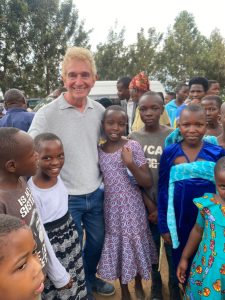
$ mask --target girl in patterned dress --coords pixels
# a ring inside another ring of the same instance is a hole
[[[206,193],[203,197],[193,199],[195,204],[200,209],[196,223],[191,232],[187,243],[185,247],[177,270],[177,274],[179,281],[183,284],[186,279],[186,273],[189,259],[198,247],[198,250],[192,264],[184,299],[189,300],[211,299],[216,300],[225,300],[225,157],[219,159],[214,169],[217,190],[219,194]]]
[[[132,140],[128,140],[122,136],[125,131],[127,123],[127,116],[122,107],[114,105],[107,108],[103,118],[103,128],[106,139],[105,143],[99,147],[99,159],[100,167],[103,177],[105,192],[104,206],[105,228],[105,237],[103,249],[98,268],[98,275],[104,279],[111,280],[115,280],[119,278],[121,286],[122,299],[127,300],[131,299],[127,284],[133,279],[135,280],[136,295],[143,300],[144,296],[141,279],[149,279],[151,270],[153,264],[157,263],[157,257],[151,234],[148,226],[147,215],[139,186],[149,188],[152,183],[152,178],[143,152],[140,144]],[[134,182],[135,178],[136,184]]]
[[[39,135],[34,139],[35,149],[39,155],[39,166],[36,175],[29,179],[28,184],[33,194],[36,205],[52,246],[58,259],[70,275],[70,281],[63,289],[56,289],[52,282],[47,277],[44,291],[42,295],[42,299],[51,300],[82,300],[87,299],[87,295],[81,248],[77,231],[71,216],[68,211],[68,194],[63,182],[59,175],[64,163],[64,152],[62,143],[58,137],[51,133],[44,133]]]

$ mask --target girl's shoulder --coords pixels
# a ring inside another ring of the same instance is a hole
[[[220,146],[221,145],[216,145],[211,143],[207,141],[204,141],[204,143],[201,151],[204,152],[208,157],[208,155],[215,159],[216,162],[220,157],[225,156],[225,149]]]
[[[216,198],[214,194],[210,193],[206,193],[201,197],[193,199],[194,204],[197,206],[200,212],[203,216],[207,216],[207,219],[211,222],[215,222],[222,226],[225,226],[225,207],[221,205],[219,201]]]
[[[167,154],[169,155],[178,153],[180,149],[181,151],[182,147],[181,149],[181,143],[179,142],[180,143],[176,143],[166,146],[163,151],[164,155]]]

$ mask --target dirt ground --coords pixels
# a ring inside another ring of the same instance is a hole
[[[163,292],[164,300],[169,300],[169,296],[168,285],[167,286],[168,280],[168,267],[165,255],[163,255],[162,262],[162,268],[161,272],[163,281]],[[100,295],[95,294],[96,299],[99,300],[107,300],[105,299],[112,300],[120,300],[121,298],[120,287],[118,279],[117,281],[111,283],[114,283],[116,288],[116,292],[115,295],[108,297],[98,296]],[[149,299],[150,295],[151,282],[150,280],[148,281],[143,281],[143,285],[145,293],[146,299],[147,300]],[[137,300],[134,289],[134,282],[131,282],[129,286],[129,288],[132,298],[132,300]]]

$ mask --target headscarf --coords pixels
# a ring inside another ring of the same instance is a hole
[[[140,72],[140,73],[133,77],[129,85],[129,89],[136,89],[141,90],[145,92],[149,91],[150,89],[150,83],[148,77],[144,72]]]

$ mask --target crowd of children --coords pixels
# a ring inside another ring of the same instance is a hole
[[[160,254],[164,246],[168,264],[170,300],[188,299],[195,300],[206,299],[225,300],[225,142],[225,106],[218,95],[218,83],[214,81],[209,82],[204,78],[193,78],[188,85],[182,84],[176,88],[176,98],[166,105],[171,127],[162,122],[162,116],[166,114],[164,107],[163,95],[150,91],[148,80],[143,72],[130,81],[127,77],[117,82],[120,100],[124,92],[127,96],[122,106],[112,105],[105,110],[102,119],[102,138],[97,148],[98,161],[103,181],[100,190],[104,190],[104,241],[97,269],[97,277],[109,281],[119,279],[122,300],[130,300],[129,284],[133,279],[137,298],[142,300],[146,297],[141,280],[152,280],[150,295],[151,300],[163,300],[163,276],[160,272]],[[84,245],[81,225],[77,226],[68,202],[68,190],[60,174],[65,159],[63,140],[51,131],[38,134],[33,140],[26,132],[10,127],[0,128],[0,300],[35,300],[39,299],[72,300],[94,299],[90,293],[90,282],[87,276],[85,257],[82,253]],[[81,80],[87,81],[87,74],[81,72]],[[133,132],[130,117],[138,127]],[[129,96],[129,90],[136,101],[135,106]],[[85,238],[92,239],[96,238],[87,234]],[[84,91],[79,87],[78,95]],[[179,118],[175,117],[179,109]],[[82,66],[80,59],[77,65]],[[71,71],[74,77],[79,76]]]

